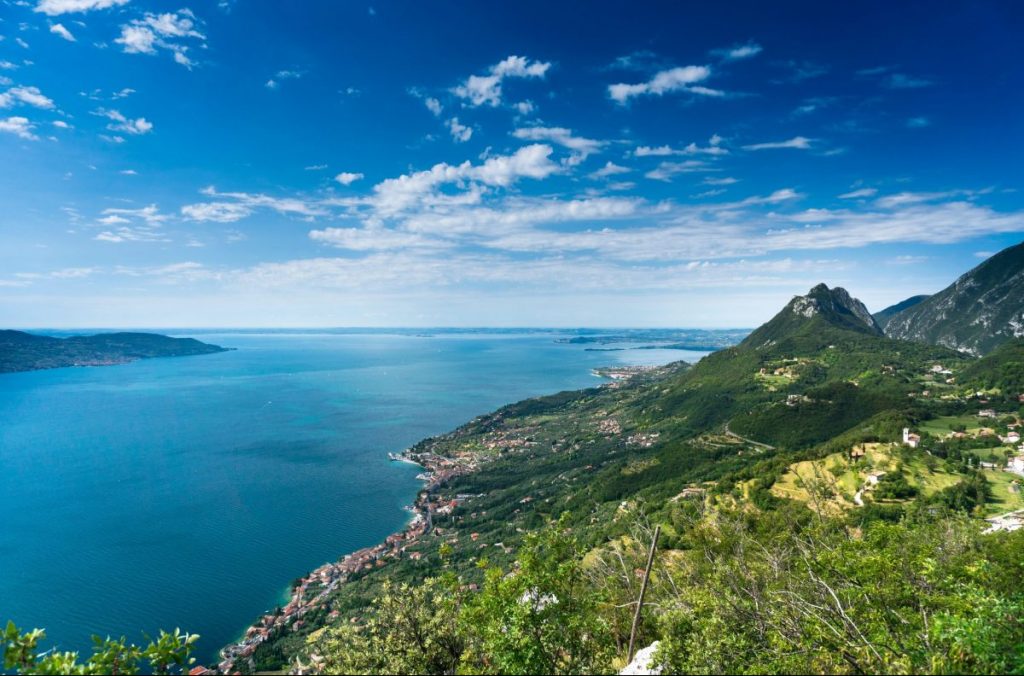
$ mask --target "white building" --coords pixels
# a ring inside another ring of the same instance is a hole
[[[903,428],[903,444],[910,446],[912,448],[916,448],[920,441],[920,436],[916,434],[911,433],[909,428]]]

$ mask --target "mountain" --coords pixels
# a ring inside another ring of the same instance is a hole
[[[955,370],[965,358],[954,351],[934,346],[896,341],[885,337],[864,306],[844,290],[819,285],[788,303],[781,312],[740,344],[713,353],[691,366],[678,361],[639,377],[512,404],[408,449],[403,456],[424,466],[427,483],[414,506],[419,517],[406,532],[319,569],[297,583],[293,602],[263,618],[245,634],[251,638],[229,648],[221,672],[278,671],[296,659],[307,660],[312,634],[362,622],[388,588],[417,587],[426,577],[455,572],[463,589],[486,584],[480,563],[514,567],[515,553],[551,520],[568,511],[570,525],[598,556],[605,544],[621,538],[632,506],[643,504],[666,535],[666,559],[685,555],[688,527],[678,510],[709,506],[749,499],[776,504],[767,491],[790,463],[843,450],[858,442],[895,441],[911,420],[922,416],[916,396],[922,390],[921,377],[936,363]],[[359,672],[385,672],[387,667],[347,666]],[[759,523],[790,523],[772,516]],[[792,513],[798,516],[808,511],[801,504]],[[635,581],[631,564],[625,579]]]
[[[986,354],[1008,340],[1024,336],[1024,241],[993,256],[962,276],[944,290],[891,316],[885,324],[886,335],[894,338],[941,345],[976,355]]]
[[[201,355],[227,351],[222,347],[201,342],[191,338],[174,338],[158,334],[125,332],[100,334],[91,336],[74,336],[63,339],[11,330],[0,330],[0,373],[46,369],[73,366],[97,366],[119,364],[147,358]]]
[[[916,305],[930,297],[927,293],[908,298],[896,304],[890,306],[874,314],[873,317],[879,325],[884,331],[887,323],[891,317],[900,312]]]
[[[847,330],[879,336],[883,335],[883,331],[862,302],[850,295],[845,289],[838,287],[831,289],[824,284],[818,284],[805,295],[794,297],[775,317],[752,333],[742,344],[753,347],[764,347],[782,339],[815,332],[823,328]]]

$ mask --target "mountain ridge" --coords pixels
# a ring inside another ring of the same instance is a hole
[[[890,316],[884,326],[885,334],[893,338],[940,345],[978,356],[987,354],[1006,341],[1024,336],[1024,242],[1000,251],[960,277],[945,289]]]

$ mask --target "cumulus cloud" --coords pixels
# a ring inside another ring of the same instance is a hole
[[[448,129],[454,141],[460,143],[466,142],[470,140],[473,134],[473,128],[469,126],[461,124],[456,116],[446,121],[445,125]]]
[[[536,105],[530,100],[525,100],[514,104],[513,107],[520,115],[530,115],[536,111]]]
[[[591,154],[599,151],[605,146],[606,142],[573,135],[570,129],[559,127],[548,127],[536,126],[515,129],[513,134],[516,138],[532,141],[548,141],[572,150],[574,154],[569,158],[568,163],[573,165],[583,161]]]
[[[40,0],[33,11],[55,16],[70,13],[79,13],[126,5],[131,0]]]
[[[290,70],[279,70],[274,76],[265,83],[265,87],[269,89],[278,89],[280,81],[291,79],[298,79],[302,77],[304,73],[300,71]]]
[[[632,170],[624,166],[618,165],[611,161],[608,161],[602,168],[591,173],[588,177],[595,179],[602,179],[617,175],[631,172]]]
[[[462,84],[452,89],[452,93],[474,107],[483,105],[496,106],[500,104],[502,99],[502,85],[505,80],[511,78],[544,78],[551,65],[549,62],[531,61],[525,57],[512,55],[492,66],[487,75],[472,75]]]
[[[106,127],[109,131],[121,132],[133,135],[143,135],[152,131],[154,127],[152,123],[142,117],[133,119],[127,117],[118,110],[101,108],[92,112],[93,115],[107,118],[112,121]]]
[[[440,116],[443,110],[443,106],[437,98],[429,97],[424,99],[424,103],[428,110],[435,116]]]
[[[709,66],[699,65],[684,66],[658,72],[653,78],[646,82],[632,84],[624,83],[613,84],[608,86],[608,96],[621,105],[625,105],[631,99],[639,96],[654,95],[660,96],[668,93],[682,91],[690,91],[700,94],[719,94],[718,90],[710,90],[706,88],[695,90],[694,85],[707,79],[712,74]]]
[[[190,45],[185,44],[186,40],[196,40],[200,43],[205,43],[205,35],[196,29],[196,16],[187,8],[175,12],[156,14],[147,12],[142,19],[136,19],[121,26],[121,35],[113,42],[122,45],[124,53],[155,55],[160,49],[170,51],[177,63],[190,68],[195,64],[188,55]]]
[[[74,43],[76,39],[72,33],[60,23],[58,23],[51,25],[50,32],[57,35],[66,40]]]
[[[19,116],[11,116],[13,117],[0,118],[0,132],[9,133],[26,140],[38,140],[38,137],[33,132],[34,127],[27,118]]]
[[[810,149],[814,139],[807,138],[802,136],[797,136],[787,140],[774,142],[764,142],[742,146],[746,150],[751,150],[755,151],[759,150],[776,149]]]
[[[38,87],[30,86],[26,87],[14,87],[0,94],[0,108],[7,108],[19,103],[42,109],[51,109],[56,108],[53,100],[42,94]]]
[[[347,186],[365,177],[363,173],[347,172],[343,172],[336,175],[334,180],[343,185]]]

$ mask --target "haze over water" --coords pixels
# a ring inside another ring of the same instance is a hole
[[[53,370],[0,375],[0,615],[25,627],[42,626],[61,649],[88,650],[90,633],[141,639],[138,632],[179,627],[202,635],[198,657],[206,662],[259,614],[278,605],[290,581],[322,563],[376,542],[402,527],[419,484],[415,466],[389,462],[386,455],[508,403],[531,396],[599,384],[589,370],[606,365],[694,360],[706,354],[672,350],[585,351],[581,345],[554,344],[555,332],[438,334],[434,336],[354,333],[201,333],[195,337],[238,350],[209,356],[149,360],[116,367]]]

